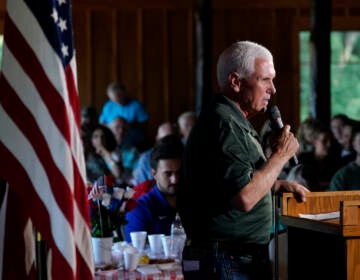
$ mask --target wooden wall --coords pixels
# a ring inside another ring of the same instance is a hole
[[[145,105],[151,116],[148,131],[149,140],[154,137],[156,128],[159,123],[166,120],[176,121],[177,117],[182,111],[195,108],[194,76],[195,72],[195,47],[194,16],[197,0],[73,0],[73,19],[78,70],[78,81],[81,106],[94,105],[99,112],[106,99],[105,90],[108,83],[117,80],[125,84],[131,96],[138,98]],[[275,83],[278,92],[275,99],[282,113],[284,121],[296,128],[299,122],[299,91],[298,32],[302,30],[310,30],[311,16],[311,1],[297,0],[254,0],[248,1],[240,0],[212,0],[212,46],[204,46],[211,48],[212,58],[212,84],[213,92],[217,91],[215,72],[215,65],[217,57],[223,48],[236,40],[254,40],[268,47],[274,54],[277,76]],[[333,0],[333,30],[360,30],[360,1],[342,0]],[[0,27],[1,29],[4,15],[5,0],[0,0]],[[258,125],[261,120],[255,120]]]
[[[107,99],[105,92],[106,86],[113,81],[121,81],[127,88],[130,95],[139,99],[146,107],[150,115],[150,121],[148,131],[149,138],[153,139],[157,125],[166,120],[175,121],[178,115],[184,110],[193,109],[194,105],[193,66],[193,14],[192,1],[100,1],[76,1],[73,5],[73,20],[78,62],[80,101],[82,105],[94,105],[100,111],[102,106]]]
[[[300,31],[310,30],[311,26],[311,1],[296,0],[288,1],[277,0],[273,1],[259,0],[243,1],[229,0],[225,1],[221,0],[213,0],[213,20],[214,24],[213,37],[213,57],[215,58],[224,47],[235,40],[251,40],[256,41],[264,45],[270,49],[274,55],[275,65],[277,76],[275,80],[275,84],[277,91],[274,101],[280,108],[284,122],[290,123],[294,131],[299,124],[300,118],[300,89],[299,54],[299,42],[298,35]],[[349,1],[333,0],[333,19],[332,24],[333,30],[360,30],[360,1]],[[255,121],[254,124],[259,129],[263,121],[262,117]],[[215,67],[213,67],[213,77],[215,74]]]

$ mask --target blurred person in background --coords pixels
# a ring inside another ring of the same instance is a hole
[[[121,181],[121,175],[123,168],[121,162],[117,161],[118,156],[116,154],[116,141],[114,136],[111,130],[107,127],[98,123],[95,127],[91,135],[91,145],[89,149],[85,154],[86,172],[88,183],[91,184],[100,177],[104,175],[109,175],[113,176],[116,181]]]
[[[81,134],[84,150],[85,155],[90,148],[91,150],[91,141],[92,133],[98,123],[98,116],[95,108],[90,106],[91,107],[83,107],[81,111]]]
[[[181,134],[183,144],[186,144],[186,142],[188,138],[192,128],[194,125],[196,121],[196,116],[195,112],[191,111],[186,111],[179,115],[177,123],[178,124],[179,130],[180,136]]]
[[[111,122],[117,117],[122,117],[128,122],[129,126],[129,134],[127,139],[130,145],[136,145],[140,150],[145,138],[145,131],[149,116],[147,111],[141,102],[134,98],[130,98],[127,94],[126,87],[118,83],[115,82],[108,85],[106,93],[109,99],[102,108],[101,113],[99,117],[99,122],[105,125],[107,125]]]
[[[344,114],[337,114],[333,116],[330,121],[330,128],[334,138],[336,140],[335,143],[335,147],[338,151],[340,154],[343,147],[342,148],[341,140],[343,133],[343,129],[344,125],[350,121],[350,118]]]
[[[171,225],[174,220],[177,211],[176,204],[176,197],[179,180],[183,149],[183,145],[178,135],[172,134],[162,138],[156,143],[151,155],[151,169],[155,182],[151,190],[136,200],[136,207],[125,215],[128,223],[125,226],[125,231],[126,241],[131,242],[130,232],[135,231],[147,231],[148,234],[160,234],[170,235]]]
[[[89,106],[87,107],[83,107],[81,111],[81,125],[85,125],[89,127],[92,130],[98,123],[98,115],[96,109],[93,107]]]
[[[312,117],[310,117],[301,122],[296,133],[297,138],[299,142],[300,147],[299,148],[298,154],[304,152],[310,152],[314,150],[314,146],[313,143],[315,136],[316,131],[318,131],[321,126],[322,126],[321,121]]]
[[[133,171],[133,179],[134,185],[137,185],[149,180],[153,180],[153,175],[151,171],[150,161],[150,157],[153,150],[153,146],[147,150],[143,152],[140,154],[137,166]],[[161,139],[166,136],[168,135],[177,134],[175,126],[172,123],[168,121],[159,125],[156,136],[155,137],[155,144]]]
[[[342,136],[343,127],[345,123],[349,122],[349,117],[344,114],[336,114],[331,118],[330,125],[331,130],[335,139],[335,140],[339,142]]]
[[[340,142],[342,148],[340,153],[341,161],[341,165],[344,166],[350,162],[354,161],[356,157],[356,153],[354,150],[352,145],[353,131],[355,127],[355,121],[354,121],[350,119],[348,122],[344,123],[342,130],[342,135],[339,141],[339,144]]]
[[[330,191],[345,190],[360,190],[360,129],[358,126],[353,133],[352,144],[353,148],[356,153],[356,157],[355,160],[349,163],[337,171],[332,178],[330,184],[329,189]]]
[[[138,163],[139,157],[139,152],[136,146],[130,144],[126,140],[128,136],[128,129],[129,129],[127,121],[121,117],[116,117],[113,121],[108,124],[108,126],[114,134],[117,144],[114,155],[116,157],[115,160],[122,163],[123,170],[122,173],[122,184],[129,185],[134,185],[132,173],[136,167]]]
[[[297,167],[298,179],[301,174],[303,180],[307,183],[307,187],[312,191],[323,191],[328,189],[331,178],[341,166],[340,157],[338,151],[334,147],[334,139],[330,129],[329,129],[323,125],[313,130],[313,139],[312,143],[314,147],[312,151],[303,152],[298,155],[298,159],[302,167]],[[293,172],[290,170],[289,175]],[[296,182],[302,182],[301,180]]]

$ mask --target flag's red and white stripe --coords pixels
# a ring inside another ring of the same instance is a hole
[[[9,184],[9,192],[7,204],[5,227],[1,230],[5,230],[3,252],[2,274],[4,279],[16,279],[12,277],[32,277],[30,271],[25,269],[26,241],[24,237],[25,226],[31,221],[35,229],[39,231],[51,251],[51,262],[49,266],[52,279],[93,279],[93,259],[85,183],[85,166],[79,124],[79,105],[76,80],[76,66],[75,57],[64,67],[60,58],[49,43],[38,22],[23,0],[12,0],[7,3],[5,26],[2,73],[0,79],[0,159],[0,174]],[[36,266],[31,270],[36,272]]]

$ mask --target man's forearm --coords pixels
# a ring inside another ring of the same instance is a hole
[[[240,210],[247,212],[251,210],[255,204],[267,194],[274,184],[283,168],[284,164],[288,161],[283,157],[281,155],[273,154],[269,159],[263,166],[262,168],[254,172],[253,176],[250,182],[234,197],[233,202],[234,206]]]

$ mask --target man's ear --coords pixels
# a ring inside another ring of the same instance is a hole
[[[151,171],[152,174],[155,179],[156,171],[156,170],[152,168]]]
[[[228,79],[229,85],[235,92],[239,92],[241,87],[241,80],[238,73],[234,72],[233,72],[229,74]]]

